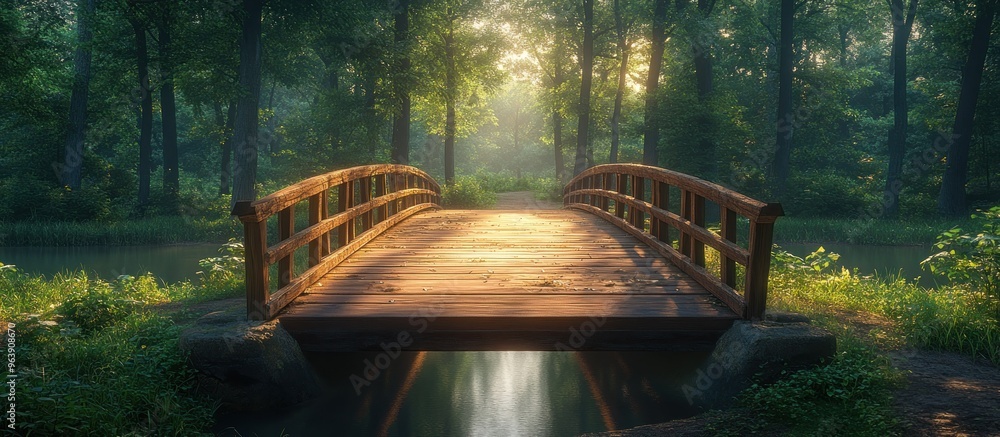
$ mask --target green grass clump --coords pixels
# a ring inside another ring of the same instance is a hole
[[[953,284],[931,289],[925,288],[899,277],[884,278],[860,275],[845,269],[838,270],[795,267],[794,262],[773,265],[769,290],[769,307],[789,310],[821,317],[837,310],[866,312],[882,316],[891,323],[903,342],[911,346],[957,352],[974,357],[987,359],[995,364],[1000,364],[1000,302],[972,284]],[[780,251],[775,254],[775,260],[788,259],[788,254]]]
[[[785,435],[823,435],[888,436],[900,434],[899,425],[892,408],[891,390],[902,382],[902,375],[890,365],[889,359],[851,337],[839,337],[839,352],[830,363],[809,369],[787,373],[777,382],[767,386],[755,384],[743,392],[739,399],[740,406],[756,413],[746,418],[747,422],[740,424],[747,431],[780,428],[786,428]]]
[[[450,208],[483,209],[489,208],[496,204],[496,193],[483,187],[475,177],[457,177],[453,185],[442,187],[442,200],[443,206]]]
[[[5,329],[11,322],[16,333],[18,429],[24,435],[200,435],[211,426],[216,403],[196,391],[194,374],[178,344],[180,333],[185,328],[183,308],[195,302],[236,296],[242,285],[232,268],[238,248],[225,246],[222,256],[204,260],[201,285],[195,288],[189,281],[165,286],[153,276],[122,276],[110,282],[89,277],[83,272],[57,275],[51,279],[25,274],[10,266],[0,266],[0,319]],[[161,308],[171,302],[180,310],[170,314]]]

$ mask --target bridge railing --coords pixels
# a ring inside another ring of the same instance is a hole
[[[422,210],[439,207],[441,191],[439,186],[428,174],[414,167],[388,164],[356,167],[335,171],[307,179],[252,202],[237,202],[233,211],[244,225],[244,235],[247,302],[247,319],[252,320],[269,320],[308,287],[365,244],[397,223]],[[295,229],[295,206],[308,201],[308,226],[300,230]],[[294,257],[296,250],[308,245],[308,268],[299,274],[295,272]],[[278,241],[268,246],[267,220],[275,216],[277,220]],[[277,263],[277,290],[271,294],[270,267]],[[329,204],[334,202],[337,209],[331,214]]]
[[[564,190],[564,203],[566,207],[587,211],[604,218],[640,239],[658,251],[745,319],[761,319],[765,310],[774,221],[784,213],[780,204],[761,202],[716,184],[685,174],[656,167],[633,164],[609,164],[592,167],[572,179]],[[705,268],[705,245],[719,252],[720,264],[717,276]],[[706,200],[718,205],[718,234],[706,227]],[[738,239],[738,217],[744,217],[749,221],[748,236]],[[743,266],[742,294],[736,291],[738,275],[737,264]],[[671,190],[680,195],[675,201],[677,212],[671,211]],[[739,241],[748,241],[744,248]]]

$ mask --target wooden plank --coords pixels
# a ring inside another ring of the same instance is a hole
[[[267,305],[269,314],[275,314],[299,295],[309,286],[313,284],[330,270],[352,254],[365,244],[396,224],[410,216],[427,209],[436,208],[434,204],[422,204],[407,209],[399,213],[388,220],[368,230],[346,245],[342,246],[315,266],[311,267],[272,295]]]
[[[703,267],[695,265],[689,258],[680,253],[672,247],[639,230],[632,227],[626,222],[598,209],[583,205],[576,204],[569,207],[588,211],[614,224],[655,248],[678,267],[699,282],[714,295],[728,305],[736,314],[744,314],[746,307],[743,297],[738,294],[731,288],[722,283],[719,279],[707,272]]]
[[[402,191],[373,200],[350,208],[305,229],[291,236],[268,248],[265,257],[267,263],[272,264],[277,260],[287,256],[304,245],[321,237],[341,225],[347,225],[346,231],[350,237],[350,229],[355,219],[363,216],[378,207],[396,198],[411,194],[410,192]]]
[[[323,215],[321,209],[323,205],[323,200],[326,196],[328,192],[324,191],[309,198],[309,210],[308,215],[310,227],[317,225],[323,220]],[[328,238],[326,233],[322,233],[319,237],[310,239],[308,244],[309,266],[311,267],[317,264],[322,256],[321,241],[324,238]],[[290,235],[283,239],[287,239]]]
[[[513,281],[491,280],[482,281],[468,280],[409,281],[386,278],[382,279],[349,280],[324,277],[308,289],[309,294],[371,294],[390,295],[434,293],[455,294],[574,294],[626,294],[630,293],[653,294],[686,294],[709,295],[704,287],[692,279],[685,281],[672,282],[668,281],[648,283],[637,282],[627,283],[615,281],[613,285],[598,282],[565,280],[552,278],[532,281]]]
[[[261,221],[298,202],[329,188],[366,177],[370,178],[380,174],[395,173],[405,174],[409,177],[426,180],[427,188],[436,193],[440,193],[440,187],[429,174],[417,168],[403,165],[387,164],[378,164],[338,170],[321,175],[312,177],[268,195],[251,203],[250,210],[237,214],[251,222]]]
[[[294,207],[290,207],[278,213],[278,221],[279,241],[285,242],[294,232]],[[291,281],[294,276],[293,255],[290,253],[277,259],[278,263],[278,269],[279,279],[278,277],[279,288],[285,286]],[[268,265],[272,263],[268,258],[267,254],[265,254],[265,264]]]
[[[744,216],[759,222],[769,222],[773,223],[776,218],[783,215],[783,211],[779,203],[764,203],[714,183],[700,179],[696,177],[658,167],[634,164],[605,164],[592,167],[580,173],[571,182],[597,174],[626,174],[663,182],[697,194],[718,204],[722,207],[727,207]],[[577,193],[567,193],[572,195]]]
[[[703,297],[693,300],[655,295],[634,294],[630,295],[581,295],[489,296],[478,299],[459,298],[450,300],[448,296],[413,296],[408,298],[389,296],[350,296],[358,301],[351,303],[342,302],[335,297],[323,297],[335,303],[321,303],[315,302],[297,303],[288,309],[283,320],[290,317],[311,318],[409,318],[416,310],[427,309],[438,314],[440,318],[447,317],[455,318],[464,317],[480,319],[478,323],[466,326],[487,329],[488,319],[498,318],[521,319],[535,318],[548,319],[563,317],[631,317],[636,318],[687,317],[710,317],[737,318],[735,314],[723,305],[714,303]]]
[[[603,193],[618,202],[627,203],[633,202],[655,218],[665,222],[681,231],[683,236],[687,235],[710,246],[733,259],[742,265],[746,265],[749,254],[748,250],[743,248],[732,242],[726,240],[702,227],[696,226],[692,220],[658,208],[647,202],[636,200],[613,192]],[[686,203],[682,198],[682,215],[687,212],[683,208]],[[684,243],[682,237],[681,248],[683,254]]]

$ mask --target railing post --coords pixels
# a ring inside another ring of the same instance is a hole
[[[309,197],[309,225],[313,226],[317,224],[323,219],[321,210],[327,191],[325,190],[320,193]],[[309,266],[311,267],[316,265],[323,256],[321,253],[322,240],[328,240],[328,235],[323,235],[317,239],[310,241],[308,245],[309,261]]]
[[[653,196],[652,200],[655,206],[665,211],[669,211],[669,184],[662,182],[654,181],[653,186]],[[651,217],[651,234],[655,236],[661,241],[670,244],[669,237],[669,227],[666,223],[659,220],[654,217]],[[655,224],[655,229],[652,228]]]
[[[693,202],[691,198],[694,194],[685,189],[681,188],[680,211],[681,218],[686,220],[691,221],[692,217],[692,211]],[[680,252],[689,259],[692,258],[692,247],[690,234],[679,228],[680,234]]]
[[[604,173],[605,174],[598,174],[597,176],[599,183],[600,188],[603,190],[609,190],[609,182],[608,174]],[[599,196],[599,202],[598,207],[604,211],[608,211],[609,203],[609,198],[605,195]]]
[[[701,228],[705,228],[705,198],[697,194],[692,194],[691,199],[693,203],[691,208],[692,216],[692,221],[694,225]],[[692,246],[692,260],[696,265],[705,267],[705,243],[692,237],[690,239]]]
[[[360,180],[360,191],[359,204],[363,204],[369,202],[371,199],[371,195],[372,185],[370,176],[366,176]],[[373,211],[370,210],[362,215],[362,227],[363,231],[366,231],[372,227],[373,223]]]
[[[762,223],[751,221],[750,225],[749,248],[749,264],[746,269],[745,288],[744,298],[746,303],[746,313],[743,318],[754,320],[759,320],[763,318],[766,305],[768,281],[773,233],[773,222]]]
[[[278,224],[279,242],[286,240],[294,234],[294,213],[295,205],[293,205],[278,212]],[[291,282],[294,275],[294,270],[293,261],[294,253],[293,253],[278,260],[279,288],[284,286]]]
[[[386,195],[386,181],[387,175],[383,174],[381,175],[377,175],[375,180],[376,184],[375,189],[375,197],[378,198]],[[375,222],[376,224],[384,221],[387,219],[388,205],[384,205],[378,208],[378,216]]]
[[[616,191],[620,194],[625,196],[627,188],[628,175],[626,174],[617,174],[617,180]],[[626,205],[616,200],[615,205],[615,213],[618,218],[623,219],[625,218],[625,213]]]
[[[645,192],[645,182],[643,178],[637,176],[633,176],[632,181],[632,187],[633,197],[637,200],[644,200]],[[645,230],[644,222],[645,218],[644,213],[636,206],[631,209],[630,216],[633,226],[641,230]]]
[[[720,233],[722,238],[731,242],[736,242],[737,238],[737,213],[727,207],[721,206],[720,213]],[[736,280],[736,262],[720,252],[720,278],[722,282],[731,288],[735,288]]]
[[[247,320],[267,320],[270,316],[267,305],[270,299],[269,286],[269,274],[268,269],[264,262],[264,258],[266,246],[266,221],[244,221],[245,283],[247,294]],[[245,203],[244,208],[249,208],[249,202]]]
[[[338,212],[343,212],[352,207],[354,194],[353,181],[348,181],[338,186]],[[352,240],[355,233],[355,224],[354,219],[350,219],[338,228],[338,247],[343,247]]]

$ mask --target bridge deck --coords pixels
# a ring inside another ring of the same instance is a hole
[[[685,345],[709,344],[739,317],[696,282],[635,238],[594,215],[573,211],[443,211],[415,215],[368,244],[310,287],[279,316],[281,322],[306,350],[379,349],[382,342],[413,338],[411,349],[615,349],[676,347],[680,337]]]

